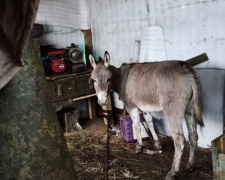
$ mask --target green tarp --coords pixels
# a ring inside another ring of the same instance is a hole
[[[75,179],[75,172],[62,131],[52,105],[50,94],[45,77],[43,68],[40,60],[39,49],[38,45],[36,41],[30,40],[27,47],[24,60],[24,66],[13,78],[9,83],[0,90],[0,180],[65,180],[71,180]]]

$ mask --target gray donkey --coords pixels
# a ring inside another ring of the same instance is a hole
[[[107,105],[107,97],[111,90],[117,92],[120,98],[124,103],[125,107],[130,115],[134,125],[138,142],[136,148],[136,152],[140,152],[142,145],[142,139],[140,131],[141,130],[139,113],[144,111],[144,116],[151,132],[157,148],[161,149],[160,143],[157,135],[155,131],[152,119],[151,112],[159,111],[163,111],[167,119],[174,143],[175,148],[175,152],[171,170],[167,173],[166,180],[174,179],[176,173],[179,169],[185,141],[182,126],[182,119],[185,118],[189,134],[190,152],[187,169],[192,170],[195,160],[195,151],[197,144],[198,137],[197,132],[197,124],[204,126],[201,113],[201,88],[199,80],[194,70],[187,64],[181,61],[169,61],[145,63],[127,64],[123,64],[119,69],[109,65],[110,59],[108,52],[105,52],[104,61],[96,64],[94,57],[90,54],[89,58],[90,62],[94,69],[91,76],[94,82],[94,85],[98,99],[98,102],[102,105]]]

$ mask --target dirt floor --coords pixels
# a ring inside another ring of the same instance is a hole
[[[111,135],[110,142],[110,162],[109,179],[128,179],[124,177],[130,176],[130,179],[155,180],[163,180],[170,168],[172,163],[174,152],[173,140],[164,136],[159,136],[163,150],[162,154],[149,155],[147,154],[135,154],[134,150],[137,143],[128,143],[122,139],[121,133],[117,135]],[[101,119],[94,119],[96,120],[91,120],[81,123],[84,129],[70,133],[65,134],[68,146],[74,163],[78,178],[81,180],[98,180],[105,179],[106,165],[106,127]],[[198,148],[196,152],[196,166],[193,172],[187,172],[185,169],[189,154],[189,145],[186,143],[181,165],[181,170],[175,179],[180,180],[212,180],[213,178],[212,162],[211,149],[206,149]],[[144,143],[146,147],[153,149],[152,141],[145,141]],[[120,129],[119,125],[114,128]]]

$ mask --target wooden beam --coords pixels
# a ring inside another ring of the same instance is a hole
[[[88,104],[89,114],[89,118],[92,119],[96,118],[96,103],[94,97],[90,97],[89,99],[88,97]]]
[[[202,54],[197,56],[190,59],[186,61],[190,66],[194,66],[202,63],[209,60],[207,54],[205,53]]]
[[[94,94],[92,94],[88,95],[75,98],[71,99],[74,101],[81,100],[82,99],[89,98],[97,95],[96,94],[95,92]]]

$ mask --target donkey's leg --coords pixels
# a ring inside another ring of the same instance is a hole
[[[161,150],[161,147],[160,142],[158,138],[158,136],[155,131],[153,120],[153,119],[150,112],[144,112],[143,114],[146,121],[148,127],[153,137],[155,144],[156,148],[159,150]]]
[[[175,152],[173,161],[172,165],[171,170],[167,173],[166,180],[170,180],[174,179],[176,173],[179,172],[180,164],[183,152],[184,146],[184,138],[182,126],[182,117],[169,116],[169,117],[167,116],[169,126],[173,139],[175,148]]]
[[[138,143],[135,149],[136,154],[137,153],[141,152],[142,148],[142,144],[141,129],[140,118],[139,113],[140,113],[138,109],[139,108],[128,108],[126,107],[127,110],[130,115],[131,118],[133,122],[135,131],[136,131],[136,135]]]
[[[198,139],[197,130],[197,125],[194,119],[192,107],[191,102],[189,102],[189,103],[186,110],[185,114],[185,118],[187,126],[188,132],[189,135],[188,135],[190,146],[190,151],[189,158],[188,162],[187,167],[188,170],[193,171],[193,169],[195,161],[195,152],[197,144]]]

